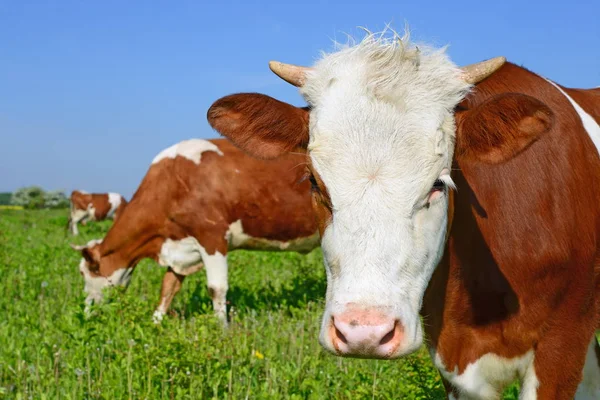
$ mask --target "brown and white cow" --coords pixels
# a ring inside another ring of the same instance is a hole
[[[79,234],[77,226],[80,222],[84,224],[89,221],[98,221],[110,218],[116,220],[119,215],[127,203],[124,197],[117,193],[90,193],[80,190],[75,190],[71,193],[70,202],[71,202],[70,215],[68,222],[68,229],[75,235]]]
[[[167,268],[162,285],[159,305],[153,318],[158,323],[167,311],[174,296],[180,289],[185,277],[205,266],[208,286],[216,315],[226,324],[226,295],[228,288],[227,251],[238,249],[308,252],[320,245],[315,216],[311,208],[310,183],[304,179],[304,156],[291,154],[274,161],[258,160],[247,155],[225,139],[207,140],[195,139],[181,142],[166,149],[155,157],[150,168],[130,202],[103,240],[93,241],[84,246],[73,246],[83,254],[79,269],[84,277],[88,303],[101,300],[104,287],[128,284],[136,264],[143,258],[151,258]]]
[[[361,43],[324,56],[312,69],[271,62],[272,71],[299,88],[310,108],[298,108],[260,94],[235,94],[216,101],[208,111],[208,120],[214,128],[256,157],[271,158],[292,151],[305,151],[312,182],[313,204],[319,221],[328,285],[320,341],[327,350],[339,355],[372,358],[395,358],[415,351],[422,344],[421,312],[432,358],[442,375],[450,399],[497,399],[508,382],[521,379],[521,399],[600,399],[600,349],[594,334],[600,320],[600,90],[568,89],[500,58],[459,69],[449,60],[444,51],[415,47],[405,38],[368,35]]]

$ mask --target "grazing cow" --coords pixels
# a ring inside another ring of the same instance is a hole
[[[271,62],[272,71],[299,88],[310,108],[298,108],[260,94],[235,94],[216,101],[208,111],[208,120],[214,128],[256,157],[271,158],[292,151],[305,151],[328,278],[326,306],[319,340],[326,349],[338,355],[371,358],[395,358],[415,351],[422,343],[421,311],[432,359],[441,373],[450,399],[497,399],[508,382],[521,379],[521,399],[600,399],[600,349],[594,334],[600,321],[600,90],[568,89],[500,58],[459,69],[441,50],[418,49],[405,39],[368,35],[364,41],[323,57],[312,69]]]
[[[116,285],[127,286],[135,267],[142,258],[151,258],[167,268],[162,285],[159,305],[154,314],[154,320],[159,323],[167,311],[174,296],[180,289],[184,278],[205,266],[208,286],[216,315],[226,324],[226,295],[228,288],[227,252],[231,250],[244,249],[309,252],[320,244],[315,217],[311,208],[310,183],[304,180],[304,156],[291,154],[276,161],[261,161],[246,155],[226,139],[206,140],[195,139],[181,142],[166,149],[156,156],[133,198],[102,241],[93,241],[84,246],[72,246],[83,254],[79,269],[85,280],[86,303],[101,300],[103,288]]]
[[[74,236],[79,234],[77,224],[80,222],[84,224],[88,221],[98,221],[111,218],[115,221],[127,203],[125,199],[122,195],[115,193],[90,193],[83,191],[74,190],[71,195],[70,199],[71,203],[70,215],[67,228],[71,231]]]

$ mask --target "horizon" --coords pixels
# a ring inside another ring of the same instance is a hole
[[[0,192],[13,192],[20,187],[38,185],[48,191],[82,189],[92,192],[118,192],[130,199],[156,154],[175,143],[190,138],[219,138],[206,122],[206,110],[216,99],[234,92],[260,92],[297,105],[304,104],[296,88],[278,79],[268,68],[269,59],[310,66],[322,51],[332,51],[334,40],[345,42],[346,32],[359,39],[364,37],[359,25],[378,33],[388,25],[401,32],[407,22],[413,40],[437,47],[449,45],[448,54],[459,66],[500,55],[564,86],[586,88],[600,86],[600,52],[594,50],[600,42],[600,26],[595,19],[600,11],[600,3],[575,2],[558,4],[511,1],[487,4],[469,0],[459,4],[437,1],[424,7],[414,3],[398,6],[390,1],[378,1],[371,4],[325,1],[294,4],[230,1],[208,4],[189,2],[170,4],[107,1],[100,4],[64,1],[57,5],[36,1],[0,4],[0,34],[5,39],[0,46],[4,59],[0,67],[0,86],[6,95],[0,99],[0,131],[4,140],[0,150],[0,172],[3,176]]]

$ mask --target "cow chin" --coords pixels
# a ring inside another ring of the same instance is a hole
[[[418,312],[406,309],[399,312],[389,312],[387,308],[375,307],[357,307],[351,304],[346,306],[342,312],[338,313],[332,312],[329,308],[325,311],[322,322],[319,340],[324,349],[338,356],[358,358],[383,359],[393,359],[408,355],[418,350],[423,342],[423,332]]]

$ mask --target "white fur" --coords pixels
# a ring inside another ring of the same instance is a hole
[[[163,297],[160,304],[153,314],[153,315],[152,319],[155,324],[160,324],[166,314],[167,310],[165,303],[165,299]]]
[[[288,251],[307,252],[319,246],[320,240],[318,232],[306,237],[303,237],[288,241],[279,241],[253,237],[244,232],[243,226],[241,220],[237,220],[229,225],[228,231],[226,233],[225,237],[229,244],[229,249],[232,250],[241,248],[250,249],[257,249],[269,251]]]
[[[88,209],[84,210],[76,209],[73,207],[71,207],[71,228],[73,235],[77,235],[79,234],[78,227],[78,223],[84,220],[88,217]]]
[[[557,88],[569,101],[575,109],[579,116],[582,122],[585,129],[589,135],[595,146],[598,152],[600,153],[600,127],[593,117],[591,116],[577,103],[561,88],[555,83],[549,80],[547,81]]]
[[[160,265],[170,267],[177,273],[181,275],[188,275],[186,270],[193,267],[202,262],[202,254],[204,249],[197,240],[196,238],[190,236],[180,240],[167,239],[161,247],[158,261]]]
[[[117,209],[121,204],[122,199],[120,194],[114,193],[110,192],[112,193],[108,193],[108,200],[111,206],[107,214],[107,218],[113,218],[115,213]]]
[[[94,206],[90,203],[87,208],[87,215],[85,219],[91,221],[95,221],[96,219],[96,211]]]
[[[600,364],[595,349],[597,342],[595,334],[589,345],[586,357],[586,359],[583,371],[583,378],[578,388],[575,398],[575,400],[593,400],[600,399]]]
[[[186,140],[173,145],[162,151],[153,159],[152,164],[155,164],[166,158],[174,159],[175,157],[180,156],[190,160],[196,164],[200,164],[202,152],[211,151],[223,156],[223,154],[219,148],[213,143],[209,141],[201,139],[189,139],[191,140]]]
[[[405,339],[392,358],[417,350],[422,341],[422,330],[418,315],[423,295],[431,275],[442,254],[447,220],[447,196],[441,195],[427,207],[426,202],[432,186],[443,170],[451,168],[455,132],[453,112],[455,106],[468,93],[470,86],[460,79],[460,71],[448,58],[443,50],[416,49],[407,39],[378,37],[369,34],[361,43],[324,56],[309,74],[301,92],[311,107],[309,153],[314,168],[320,175],[330,195],[333,207],[333,217],[321,240],[328,279],[326,307],[320,339],[325,348],[333,350],[328,330],[332,315],[343,313],[347,304],[352,303],[371,309],[377,309],[392,318],[398,319],[404,327]]]
[[[539,384],[534,367],[534,352],[531,350],[519,357],[509,359],[490,353],[484,355],[474,362],[468,365],[462,373],[458,374],[457,368],[449,372],[439,354],[432,350],[432,359],[444,378],[450,382],[460,393],[459,399],[490,400],[499,398],[506,386],[518,379],[522,381],[520,400],[535,400],[537,396],[537,389]]]
[[[203,262],[206,269],[208,287],[212,294],[213,307],[216,315],[223,323],[226,323],[226,296],[228,289],[228,269],[226,256],[217,251],[213,254],[208,254],[204,247],[198,242],[196,238],[190,236],[180,240],[174,240],[168,239],[163,243],[159,256],[159,264],[163,266],[169,266],[177,273],[183,275],[188,275],[189,270],[196,271],[199,263]],[[156,313],[162,313],[159,307]]]
[[[228,270],[227,257],[219,252],[217,251],[214,255],[209,255],[203,250],[203,260],[205,265],[207,277],[207,285],[212,297],[214,311],[218,318],[226,325],[227,323],[226,296],[228,289]]]

